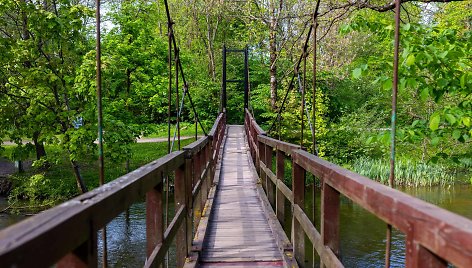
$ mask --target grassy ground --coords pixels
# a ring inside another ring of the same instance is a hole
[[[161,125],[156,125],[151,128],[155,130],[153,130],[152,133],[144,135],[144,137],[149,138],[166,138],[168,134],[168,125],[166,124],[159,124]],[[183,121],[180,125],[180,135],[183,136],[187,136],[194,137],[195,135],[195,124],[184,122]],[[204,133],[199,124],[198,126],[198,132],[197,132],[199,136],[203,135]],[[173,137],[175,129],[175,125],[171,125],[171,137]],[[205,131],[208,133],[211,127],[205,127]]]
[[[43,206],[53,205],[78,195],[76,182],[71,165],[65,153],[61,152],[57,146],[46,146],[47,154],[54,155],[58,155],[58,161],[50,167],[47,171],[43,171],[31,168],[22,174],[14,174],[11,178],[13,184],[13,188],[10,194],[9,199],[12,204],[21,204],[23,207],[25,201],[32,205],[40,207]],[[143,165],[159,158],[166,154],[167,150],[167,142],[161,142],[159,143],[137,143],[132,145],[132,157],[130,160],[130,170],[133,170]],[[94,159],[86,159],[80,162],[81,172],[88,189],[90,190],[98,186],[98,162]],[[105,158],[105,172],[106,182],[111,181],[127,173],[126,167],[126,163],[112,163]],[[14,146],[6,146],[4,151],[0,153],[1,155],[6,156],[10,153]],[[181,145],[184,146],[194,141],[194,139],[181,140]]]

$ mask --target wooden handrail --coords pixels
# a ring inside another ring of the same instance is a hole
[[[262,180],[263,187],[277,214],[277,218],[283,223],[285,210],[283,206],[285,198],[290,201],[293,213],[292,239],[295,256],[301,267],[305,261],[304,252],[304,236],[307,235],[320,257],[323,264],[328,267],[342,267],[339,257],[339,220],[340,196],[343,195],[385,222],[392,225],[406,235],[406,267],[447,267],[447,262],[459,267],[470,267],[472,263],[472,221],[463,217],[386,186],[324,160],[302,150],[296,145],[283,142],[258,134],[256,123],[250,114],[246,111],[245,127],[249,142],[250,150]],[[321,231],[317,230],[304,211],[304,200],[306,171],[312,174],[321,180]],[[292,162],[292,181],[291,190],[284,184],[284,160],[289,155]],[[276,151],[276,172],[272,172],[272,159]],[[252,141],[256,136],[258,143]]]
[[[146,195],[147,267],[156,267],[161,263],[172,241],[176,239],[180,245],[177,250],[177,267],[182,267],[191,248],[191,241],[193,237],[193,218],[202,214],[204,202],[210,188],[214,173],[217,153],[222,141],[226,124],[226,115],[220,113],[210,134],[185,147],[183,151],[173,152],[91,191],[0,231],[0,263],[2,267],[47,267],[55,264],[59,267],[97,267],[97,232],[120,213],[124,211],[132,204],[141,200],[142,196]],[[169,226],[164,231],[163,218],[163,178],[172,174],[174,173],[176,213]]]

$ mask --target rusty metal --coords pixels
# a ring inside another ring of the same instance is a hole
[[[400,20],[401,4],[401,0],[396,0],[395,15],[395,22],[394,53],[393,76],[392,103],[391,126],[391,142],[390,165],[389,186],[393,188],[395,180],[395,154],[396,132],[396,117],[397,105],[398,83],[398,71],[399,53],[400,31]],[[391,248],[392,231],[392,227],[389,223],[387,226],[386,237],[385,265],[386,268],[390,268]]]
[[[105,183],[104,164],[103,141],[103,123],[102,100],[102,94],[101,61],[101,31],[100,26],[101,22],[100,13],[100,0],[96,0],[96,78],[97,100],[97,114],[98,136],[99,158],[99,185],[101,186]],[[106,268],[108,266],[107,259],[107,244],[106,227],[105,225],[102,231],[103,248],[102,263],[102,267]]]
[[[174,57],[175,57],[175,84],[176,90],[175,88],[176,94],[176,112],[177,116],[176,121],[176,125],[178,141],[178,150],[182,149],[181,148],[180,143],[180,118],[181,114],[180,113],[180,109],[183,105],[183,102],[180,106],[179,103],[179,64],[178,66],[179,58],[179,51],[177,47]]]
[[[168,77],[169,82],[168,87],[168,148],[167,152],[170,153],[171,151],[171,140],[170,142],[171,136],[171,113],[172,83],[172,31],[172,24],[170,21],[168,24]]]
[[[317,19],[317,9],[318,11],[320,1],[318,1],[317,4],[317,8],[313,16],[313,23],[314,27],[313,34],[313,83],[312,88],[313,86],[312,101],[312,118],[313,122],[312,133],[312,151],[314,155],[319,155],[317,154],[316,145],[316,96],[317,92],[316,88],[317,84],[317,30],[318,26]]]
[[[306,47],[303,52],[303,77],[300,89],[301,91],[301,112],[300,110],[301,118],[301,135],[300,146],[303,147],[304,131],[304,127],[305,99],[306,78],[306,64],[307,54]]]
[[[227,81],[226,72],[226,46],[224,43],[222,53],[222,87],[220,97],[220,114],[226,107],[226,85]]]
[[[222,51],[222,85],[220,97],[220,112],[226,109],[227,103],[227,83],[244,83],[244,109],[249,108],[249,76],[248,53],[248,49],[247,45],[244,49],[228,49],[224,43]],[[244,53],[244,79],[227,79],[227,53]]]
[[[249,54],[248,47],[247,44],[244,50],[244,74],[244,107],[245,109],[249,107],[249,91],[250,87],[249,82],[249,65],[248,60]]]

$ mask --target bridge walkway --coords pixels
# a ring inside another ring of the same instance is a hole
[[[229,125],[227,129],[227,136],[223,152],[221,169],[218,187],[213,203],[213,207],[208,226],[209,232],[203,245],[202,257],[200,261],[200,266],[205,267],[258,267],[263,266],[280,267],[284,265],[282,254],[277,244],[273,231],[274,227],[269,224],[271,218],[258,191],[257,181],[258,177],[248,152],[249,148],[246,139],[243,126],[235,125]]]

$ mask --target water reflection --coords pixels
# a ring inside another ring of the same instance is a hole
[[[370,213],[343,196],[341,200],[340,217],[340,240],[341,260],[346,267],[383,267],[385,263],[386,224]],[[457,185],[452,187],[413,188],[402,188],[401,190],[409,194],[471,219],[472,219],[472,187],[469,185]],[[391,260],[391,267],[405,267],[405,235],[394,228],[392,235]],[[319,231],[320,207],[320,198],[319,189],[317,189],[315,197],[316,219],[316,226]],[[311,203],[306,205],[306,210],[313,209],[311,200],[313,199],[312,189],[307,191],[305,201]],[[315,259],[315,267],[320,259]],[[311,267],[311,260],[307,265]]]
[[[386,224],[346,198],[342,198],[340,215],[341,257],[342,261],[346,267],[384,267],[385,249]],[[110,267],[141,267],[145,263],[146,255],[146,242],[145,203],[136,203],[129,208],[129,215],[122,213],[107,225],[108,262]],[[405,188],[400,190],[412,195],[464,216],[472,219],[472,187],[468,185],[458,185],[447,188],[442,187],[424,188]],[[392,250],[391,267],[404,267],[405,263],[405,235],[394,229],[392,240]],[[0,214],[0,229],[1,229],[26,217],[18,215]],[[316,226],[319,231],[319,210],[320,202],[319,189],[315,197],[316,217]],[[175,267],[175,244],[171,249],[169,267]],[[306,194],[307,212],[313,203],[308,203],[314,198],[310,189]],[[101,262],[103,252],[102,247],[101,232],[98,236],[99,260]],[[0,209],[8,206],[6,199],[0,199]],[[169,210],[173,216],[174,207],[170,205]],[[319,260],[315,260],[315,266],[319,265]],[[307,247],[307,252],[311,251]]]
[[[124,212],[122,213],[107,225],[107,245],[108,263],[110,267],[137,267],[141,266],[145,263],[146,255],[146,235],[145,212],[145,207],[144,203],[138,203],[132,205],[129,209],[129,214]],[[103,245],[102,234],[100,230],[98,237],[99,261],[101,263],[103,252]]]
[[[122,213],[110,222],[107,226],[107,258],[109,267],[142,267],[146,259],[146,207],[144,202],[140,202],[132,205],[127,212]],[[99,268],[102,264],[103,248],[102,231],[98,232],[98,252]],[[175,243],[169,248],[169,256],[168,267],[175,267]],[[169,203],[169,223],[175,214],[173,202]],[[173,200],[173,196],[169,196],[169,200]]]

